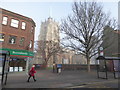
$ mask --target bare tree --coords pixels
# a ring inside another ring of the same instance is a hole
[[[51,57],[55,55],[61,51],[61,49],[58,42],[48,41],[44,41],[40,40],[42,41],[37,41],[37,46],[36,50],[39,56],[40,54],[44,60],[43,64],[46,65],[47,65],[49,60],[50,60]]]
[[[72,9],[73,13],[73,15],[69,15],[67,19],[62,20],[61,29],[62,33],[64,33],[65,37],[64,36],[62,44],[66,47],[69,47],[77,51],[86,57],[87,61],[88,68],[88,72],[90,72],[90,59],[98,53],[98,49],[100,46],[102,42],[103,34],[104,27],[109,24],[110,24],[109,15],[108,15],[104,13],[101,5],[95,2],[74,2]]]

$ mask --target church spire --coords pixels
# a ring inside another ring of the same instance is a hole
[[[49,12],[49,18],[52,18],[52,7],[50,5]]]

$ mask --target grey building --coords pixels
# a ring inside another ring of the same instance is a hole
[[[106,57],[120,57],[120,48],[119,47],[120,43],[119,39],[120,41],[120,31],[118,30],[114,30],[114,29],[107,26],[107,27],[104,28],[103,36],[104,34],[103,39],[103,43],[102,45],[103,49],[103,53],[105,54],[102,54]],[[118,70],[118,62],[120,64],[117,60],[112,61],[114,62],[108,60],[107,63],[108,70],[113,71],[113,63],[114,65],[114,69]],[[102,65],[102,64],[100,61],[101,65]]]
[[[104,51],[103,49],[104,55],[104,56],[111,57],[118,57],[119,54],[120,56],[119,48],[120,50],[119,46],[120,44],[119,39],[120,41],[120,31],[118,30],[114,30],[111,28],[107,26],[108,27],[105,27],[103,34],[104,35],[103,38],[103,44],[102,44]]]

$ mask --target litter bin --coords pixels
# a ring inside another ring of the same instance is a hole
[[[57,64],[57,73],[61,73],[62,69],[62,64]]]

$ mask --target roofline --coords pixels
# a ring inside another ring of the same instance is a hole
[[[27,17],[22,15],[8,10],[1,8],[0,9],[0,13],[6,14],[12,16],[20,18],[24,20],[29,21],[33,24],[34,24],[35,27],[36,25],[32,18]]]

